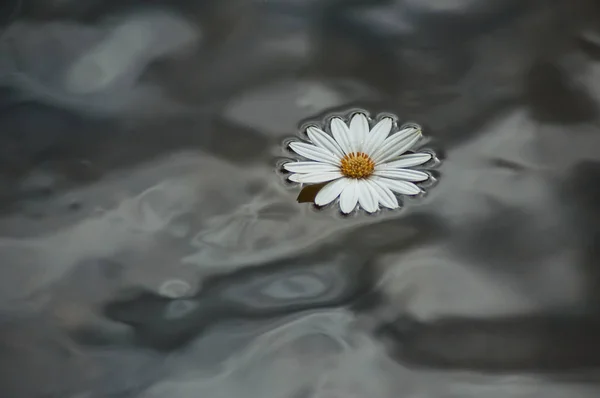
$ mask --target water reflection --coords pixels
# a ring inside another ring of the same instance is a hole
[[[373,282],[365,265],[365,260],[358,256],[353,257],[345,256],[334,258],[323,264],[310,262],[311,255],[292,260],[278,261],[258,267],[247,268],[231,274],[209,278],[203,282],[203,288],[193,297],[173,300],[148,291],[137,294],[133,297],[107,304],[106,311],[109,318],[133,327],[140,344],[160,349],[171,349],[188,343],[212,324],[233,318],[269,318],[305,310],[351,304],[371,291]],[[322,252],[317,258],[329,256]]]
[[[0,391],[9,398],[206,397],[478,397],[597,397],[598,357],[597,182],[598,148],[598,21],[600,10],[594,1],[478,1],[246,0],[142,3],[83,1],[23,1],[19,14],[1,13],[0,70],[0,362]],[[423,124],[443,162],[438,186],[420,201],[407,201],[401,212],[344,218],[296,202],[297,192],[281,183],[274,166],[283,137],[293,136],[304,121],[359,107],[376,114],[387,111]]]

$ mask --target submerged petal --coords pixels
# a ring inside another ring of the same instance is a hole
[[[344,189],[351,181],[346,178],[341,178],[333,182],[324,186],[317,194],[315,198],[315,204],[319,206],[324,206],[330,203],[336,199],[341,194]]]
[[[297,173],[304,173],[302,174],[317,172],[329,172],[338,171],[340,167],[325,163],[309,161],[302,161],[300,162],[288,162],[283,165],[284,169],[290,172]]]
[[[398,179],[408,181],[420,182],[429,179],[429,174],[421,171],[415,170],[396,168],[398,169],[394,169],[376,170],[373,175],[394,179]]]
[[[370,156],[384,141],[389,134],[391,130],[393,122],[391,118],[384,118],[376,124],[367,136],[364,143],[361,151],[365,153]]]
[[[398,193],[406,195],[416,195],[421,192],[420,188],[416,185],[414,183],[400,180],[396,180],[385,178],[380,178],[379,181],[386,186],[391,190]]]
[[[369,125],[367,117],[362,113],[355,113],[352,118],[350,124],[350,132],[354,151],[362,152],[363,145],[366,138],[369,132]]]
[[[407,154],[399,157],[395,160],[384,163],[377,166],[379,170],[380,169],[397,168],[412,167],[424,164],[433,158],[431,154],[422,152],[422,153]]]
[[[335,165],[339,165],[340,159],[332,153],[324,149],[306,143],[300,142],[293,142],[288,145],[293,151],[302,156],[311,160],[328,163]]]
[[[338,171],[336,172],[319,172],[304,174],[292,174],[287,178],[291,181],[302,183],[320,183],[334,180],[342,177],[342,174]]]
[[[378,198],[376,198],[373,191],[367,181],[368,180],[358,180],[357,183],[358,197],[358,201],[360,205],[363,209],[369,213],[375,213],[378,209]]]
[[[309,138],[316,146],[326,150],[341,158],[345,155],[341,148],[331,136],[320,129],[313,126],[309,126],[306,131]]]
[[[376,149],[372,156],[373,160],[377,163],[384,163],[402,154],[412,147],[421,137],[421,129],[414,127],[408,127],[392,135],[385,140],[378,149]]]
[[[379,182],[377,178],[373,178],[366,180],[377,197],[378,202],[383,206],[391,209],[395,209],[399,207],[398,201],[396,197],[390,189],[385,185]]]
[[[348,154],[354,151],[351,139],[350,132],[349,128],[343,120],[338,117],[336,117],[331,120],[331,130],[332,134],[336,141],[344,152],[344,153]]]
[[[357,180],[349,180],[349,184],[344,188],[340,196],[340,208],[343,213],[348,214],[352,212],[355,208],[358,202],[358,191],[357,187],[358,183]]]

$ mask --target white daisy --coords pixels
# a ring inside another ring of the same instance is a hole
[[[400,207],[395,193],[405,195],[418,195],[422,190],[413,182],[421,182],[430,178],[429,173],[409,168],[427,163],[433,156],[428,153],[419,153],[403,154],[417,143],[422,136],[421,128],[415,125],[403,126],[400,131],[390,134],[394,125],[393,119],[385,117],[369,130],[369,120],[364,113],[354,113],[348,126],[341,118],[336,117],[331,120],[331,135],[314,126],[308,127],[306,132],[311,143],[295,141],[289,144],[291,150],[309,160],[285,163],[284,168],[291,173],[287,179],[296,182],[306,184],[328,183],[316,194],[315,205],[324,206],[339,198],[340,209],[345,214],[351,213],[358,204],[369,213],[376,212],[381,206],[392,209]]]

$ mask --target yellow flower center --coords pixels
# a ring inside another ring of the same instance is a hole
[[[363,179],[369,177],[374,172],[375,166],[374,162],[367,154],[360,152],[353,152],[346,155],[341,159],[340,170],[343,175],[349,178],[358,179]]]

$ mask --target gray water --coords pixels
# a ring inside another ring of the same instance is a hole
[[[4,398],[516,398],[591,398],[599,396],[600,336],[600,250],[600,8],[593,1],[511,0],[203,0],[191,1],[11,0],[0,5],[0,364],[0,395]],[[310,203],[297,203],[298,187],[283,183],[277,167],[285,140],[296,135],[302,123],[359,107],[375,115],[384,111],[420,123],[442,162],[437,171],[438,182],[423,199],[407,200],[400,211],[342,217],[333,209],[316,210]]]

